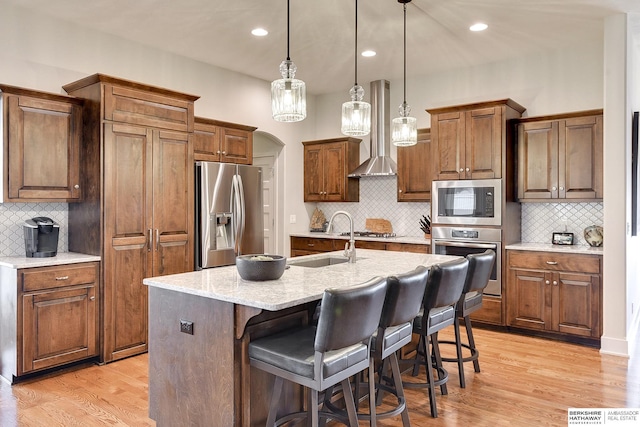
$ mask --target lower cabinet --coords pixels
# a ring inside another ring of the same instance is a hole
[[[343,250],[348,240],[341,239],[306,237],[301,237],[291,236],[291,257],[315,254],[327,252]],[[355,244],[356,248],[394,251],[418,253],[430,253],[430,244],[424,244],[406,243],[364,240],[356,240]]]
[[[601,257],[596,255],[566,254],[547,252],[507,251],[508,272],[507,283],[507,326],[555,334],[566,337],[581,337],[591,339],[599,339],[602,333],[602,294]]]

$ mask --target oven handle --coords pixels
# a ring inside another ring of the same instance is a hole
[[[434,245],[446,246],[461,247],[475,248],[484,249],[490,249],[497,250],[497,244],[488,244],[469,242],[461,242],[439,241],[434,241]]]

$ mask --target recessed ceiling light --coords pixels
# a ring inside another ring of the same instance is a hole
[[[251,33],[255,36],[257,36],[262,37],[268,35],[268,31],[266,29],[260,28],[256,28],[251,31]]]
[[[364,50],[361,55],[364,57],[372,57],[376,55],[376,52],[371,50]]]
[[[488,25],[484,23],[478,23],[471,25],[469,28],[470,30],[475,32],[482,31],[486,30],[488,27]]]

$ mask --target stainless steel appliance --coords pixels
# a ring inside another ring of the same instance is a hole
[[[49,257],[53,257],[57,255],[57,251],[59,235],[59,225],[53,219],[46,217],[36,217],[25,221],[23,225],[23,232],[24,236],[26,257],[33,257],[38,258]]]
[[[502,220],[501,210],[502,204],[502,180],[498,179],[434,181],[432,185],[432,221],[434,225],[442,224],[449,225],[477,225],[502,226]]]
[[[264,241],[262,173],[260,167],[224,163],[196,162],[196,221],[196,255],[195,264],[197,269],[228,265],[233,265],[237,255],[264,253]]]
[[[483,294],[490,295],[501,296],[502,256],[502,230],[498,228],[481,228],[440,226],[432,228],[432,253],[436,254],[465,256],[472,253],[478,253],[483,252],[487,249],[493,249],[496,253],[496,260],[490,278],[489,283],[485,289]]]

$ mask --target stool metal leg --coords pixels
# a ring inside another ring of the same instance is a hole
[[[347,411],[349,423],[350,426],[354,427],[358,427],[357,415],[355,407],[354,398],[349,380],[350,379],[346,379],[341,382],[344,396],[345,403]]]
[[[438,332],[431,335],[431,339],[433,355],[435,360],[435,366],[438,373],[438,380],[443,380],[446,374],[444,373],[441,354],[440,353],[438,339]],[[442,395],[447,395],[448,391],[446,381],[443,381],[440,386]]]
[[[460,324],[459,319],[457,316],[454,320],[455,341],[459,378],[460,387],[465,389],[466,385],[464,374],[464,367],[462,351],[460,331]]]
[[[403,402],[404,408],[401,413],[402,421],[404,427],[410,427],[410,422],[409,418],[408,409],[403,389],[401,376],[397,354],[393,352],[389,357],[391,365],[393,379],[394,381],[394,385],[397,395],[399,401]],[[382,390],[379,391],[382,393]]]
[[[471,325],[470,317],[465,315],[464,320],[468,338],[469,348],[471,350],[474,366],[474,372],[480,372],[480,369],[478,357],[478,351],[477,351]]]

